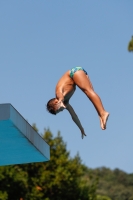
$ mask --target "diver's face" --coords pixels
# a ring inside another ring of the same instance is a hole
[[[64,110],[64,107],[60,107],[57,111],[56,109],[56,114]]]

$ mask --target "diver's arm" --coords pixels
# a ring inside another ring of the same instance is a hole
[[[68,103],[66,106],[66,108],[70,114],[73,120],[79,128],[82,134],[82,139],[85,135],[86,137],[86,135],[80,121],[74,110],[70,104]]]
[[[61,101],[64,102],[64,98],[63,93],[61,88],[57,88],[56,91],[56,97],[59,101],[60,103]]]

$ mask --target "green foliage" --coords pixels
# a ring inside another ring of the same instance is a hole
[[[22,170],[17,165],[13,167],[12,166],[2,167],[0,167],[0,196],[2,200],[7,199],[13,199],[11,198],[15,196],[15,199],[19,199],[19,197],[24,196],[25,198],[25,194],[27,190],[28,185],[27,184],[27,173]]]
[[[34,122],[32,126],[35,131],[38,132],[38,128],[37,128],[35,123]]]
[[[45,193],[44,196],[48,197],[51,199],[50,200],[54,199],[60,200],[65,199],[63,200],[71,199],[80,200],[89,199],[88,196],[89,188],[87,184],[86,186],[86,181],[82,178],[84,174],[83,168],[81,162],[81,160],[78,154],[72,159],[71,157],[70,159],[70,154],[66,149],[66,145],[63,140],[60,134],[60,132],[58,132],[57,137],[53,138],[53,136],[50,130],[45,130],[44,138],[46,142],[50,145],[51,153],[51,157],[49,162],[45,164],[45,170],[42,184],[39,185]],[[48,181],[47,182],[47,188],[46,190],[46,186],[44,186],[44,180]]]
[[[131,51],[129,52],[133,51],[133,35],[132,38],[129,43],[128,46],[128,51]]]
[[[8,195],[7,192],[4,192],[0,191],[0,200],[7,200],[8,199]]]
[[[93,179],[93,176],[86,178],[86,173],[87,169],[83,164],[82,166],[81,160],[78,154],[73,158],[70,158],[70,153],[67,151],[66,146],[59,132],[55,138],[48,128],[44,133],[43,137],[50,146],[51,152],[51,157],[49,162],[39,163],[35,163],[23,165],[16,165],[12,166],[0,167],[0,199],[3,200],[62,200],[66,200],[70,199],[77,200],[91,200],[89,199],[96,200],[96,190],[97,180]],[[35,123],[34,125],[34,129],[37,130]]]
[[[89,189],[89,199],[91,200],[95,200],[96,198],[96,192],[99,180],[97,176],[94,180],[94,177],[92,173],[89,169],[87,169],[84,177],[85,177],[88,183],[88,186],[90,186]]]
[[[93,171],[93,175],[97,177],[98,175],[99,179],[99,182],[97,190],[97,194],[102,196],[106,196],[110,198],[112,200],[131,200],[133,197],[133,174],[128,174],[118,169],[113,170],[107,169],[109,168],[102,167],[97,169],[91,171]]]
[[[107,197],[109,196],[97,195],[97,200],[111,200],[111,198]]]
[[[95,169],[89,169],[87,166],[83,165],[80,157],[78,153],[74,158],[70,158],[70,152],[66,148],[66,144],[61,136],[60,132],[58,132],[57,136],[53,138],[53,135],[49,129],[45,129],[43,136],[44,140],[50,145],[51,157],[49,162],[39,163],[34,163],[23,165],[19,165],[0,167],[0,200],[70,200],[123,200],[133,200],[133,174],[128,174],[118,169],[112,170],[104,167]],[[38,129],[34,123],[33,128],[37,131]]]

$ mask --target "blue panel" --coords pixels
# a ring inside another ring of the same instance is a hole
[[[0,112],[2,111],[4,112],[3,121],[2,118],[2,112],[0,115],[0,166],[5,165],[18,164],[34,162],[44,162],[49,160],[50,158],[50,150],[49,146],[41,137],[28,123],[10,104],[0,104]]]

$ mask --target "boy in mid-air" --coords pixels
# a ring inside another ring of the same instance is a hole
[[[47,106],[47,110],[52,114],[56,114],[65,109],[67,109],[71,116],[73,120],[79,128],[81,132],[82,136],[82,138],[86,135],[82,126],[74,110],[70,104],[69,105],[69,100],[74,93],[76,89],[76,85],[84,92],[93,104],[98,114],[100,121],[101,128],[104,130],[106,129],[106,123],[109,116],[109,113],[105,111],[100,98],[94,91],[93,87],[89,78],[86,71],[81,67],[75,67],[65,73],[58,82],[56,86],[56,98],[54,98],[48,101]]]

